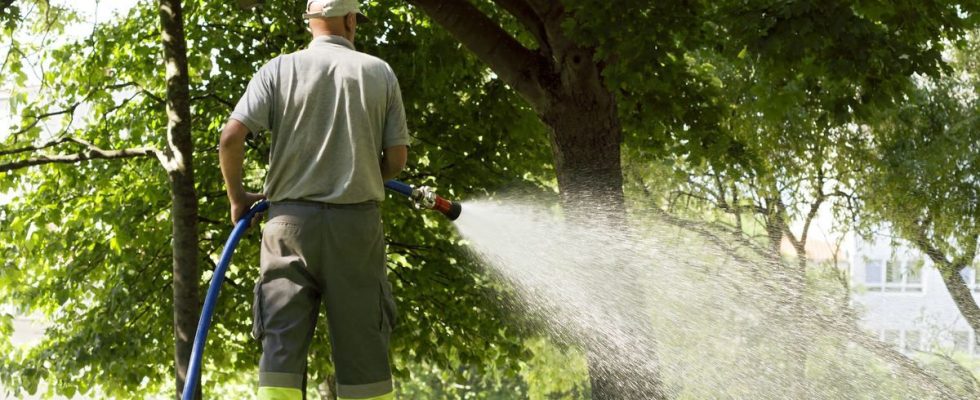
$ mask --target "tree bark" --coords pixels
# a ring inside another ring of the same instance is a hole
[[[336,391],[336,376],[334,373],[330,373],[318,386],[319,395],[321,399],[330,400],[337,400]]]
[[[563,210],[567,217],[589,224],[600,224],[627,227],[626,214],[622,188],[623,183],[620,154],[621,130],[612,97],[608,92],[589,92],[585,90],[575,90],[580,94],[572,98],[560,99],[541,117],[549,127]],[[593,333],[599,340],[586,343],[586,354],[593,399],[632,399],[641,400],[666,398],[660,373],[635,366],[657,364],[656,338],[649,337],[648,327],[643,326],[642,311],[624,315],[609,315],[607,323],[625,332],[634,345],[632,349],[618,348],[609,344],[623,341],[623,338],[601,338],[602,332]],[[626,303],[643,304],[644,293],[631,286],[620,293]],[[610,268],[617,268],[615,260],[611,260]]]
[[[783,268],[781,246],[784,238],[790,242],[797,255],[797,268],[784,275],[781,297],[786,299],[786,308],[778,311],[783,314],[778,316],[795,332],[794,338],[790,338],[785,341],[785,351],[789,359],[785,366],[787,374],[793,378],[793,382],[786,387],[786,397],[794,399],[806,399],[811,397],[808,392],[806,369],[808,358],[809,345],[813,339],[815,328],[807,317],[808,311],[806,295],[806,275],[807,265],[806,244],[807,232],[812,216],[808,216],[801,239],[796,239],[789,226],[786,208],[781,199],[777,197],[767,199],[766,229],[769,241],[771,256]]]
[[[197,233],[198,209],[193,168],[189,80],[181,0],[160,0],[159,10],[166,71],[167,92],[168,140],[169,145],[165,150],[167,156],[165,166],[168,172],[172,192],[173,276],[176,393],[179,398],[184,386],[200,309],[199,284],[201,274],[198,262]],[[198,382],[195,398],[200,398],[200,387]]]
[[[595,60],[595,49],[569,40],[563,33],[562,23],[567,16],[559,2],[516,0],[494,0],[531,32],[540,46],[533,50],[525,47],[467,0],[407,0],[422,10],[489,66],[506,83],[525,99],[548,127],[563,206],[567,215],[573,218],[602,219],[610,223],[625,223],[626,212],[622,186],[621,149],[622,133],[614,96],[604,85],[601,66]],[[659,375],[638,377],[627,363],[608,362],[608,350],[593,345],[588,351],[590,377],[594,399],[657,399],[665,397]],[[655,359],[655,349],[643,353]],[[631,293],[627,296],[642,296],[642,293]],[[633,382],[624,385],[624,377]]]
[[[944,282],[954,302],[968,324],[975,333],[974,337],[976,345],[980,349],[980,310],[971,290],[966,284],[959,273],[966,265],[953,267],[949,266],[941,271]]]
[[[98,159],[115,159],[141,157],[152,156],[156,154],[156,150],[151,148],[132,148],[132,149],[88,151],[72,154],[42,155],[33,158],[29,158],[6,163],[0,164],[0,172],[6,172],[28,167],[39,165],[58,163],[66,164],[72,164],[84,161]]]
[[[622,187],[623,183],[620,146],[622,138],[622,132],[611,93],[605,92],[595,92],[574,88],[577,93],[556,99],[555,105],[542,114],[542,119],[549,128],[553,157],[564,208],[573,214],[583,214],[586,218],[601,213],[604,217],[625,218],[625,206]]]
[[[917,247],[931,259],[941,274],[945,285],[960,313],[974,332],[976,346],[980,346],[980,309],[970,289],[962,279],[960,272],[970,264],[976,257],[979,234],[975,234],[967,239],[967,243],[963,243],[967,250],[951,260],[939,249],[928,235],[926,226],[920,222],[910,228],[911,240]]]

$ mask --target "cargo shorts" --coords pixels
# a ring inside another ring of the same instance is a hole
[[[342,205],[295,201],[272,203],[262,237],[260,277],[256,283],[253,307],[253,337],[261,341],[263,351],[259,367],[259,399],[305,399],[307,355],[314,334],[321,302],[325,306],[337,386],[337,396],[341,399],[392,399],[393,390],[388,352],[390,334],[395,325],[396,310],[385,271],[385,243],[379,207],[376,202]]]

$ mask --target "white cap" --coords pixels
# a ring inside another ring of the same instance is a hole
[[[327,17],[344,16],[350,13],[355,13],[359,22],[367,22],[369,21],[359,9],[358,0],[307,0],[306,12],[303,16],[304,19]],[[318,4],[322,5],[322,9],[317,12],[308,12],[313,4]]]

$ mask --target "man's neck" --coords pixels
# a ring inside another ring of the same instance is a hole
[[[317,35],[313,35],[311,45],[312,47],[318,43],[329,43],[349,48],[356,51],[354,44],[346,38],[342,36],[338,35],[326,34],[321,34]]]
[[[313,39],[323,36],[336,36],[341,37],[353,43],[353,40],[342,33],[337,33],[327,30],[314,30],[312,34]]]

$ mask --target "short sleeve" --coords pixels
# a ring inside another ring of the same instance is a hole
[[[389,67],[388,72],[389,76],[388,101],[385,117],[382,141],[382,148],[388,148],[401,145],[409,145],[410,141],[406,120],[406,116],[399,85],[396,77]]]
[[[257,133],[261,131],[270,129],[272,125],[272,105],[274,93],[273,89],[272,62],[262,67],[253,77],[231,115],[231,118],[240,121],[253,133]]]

